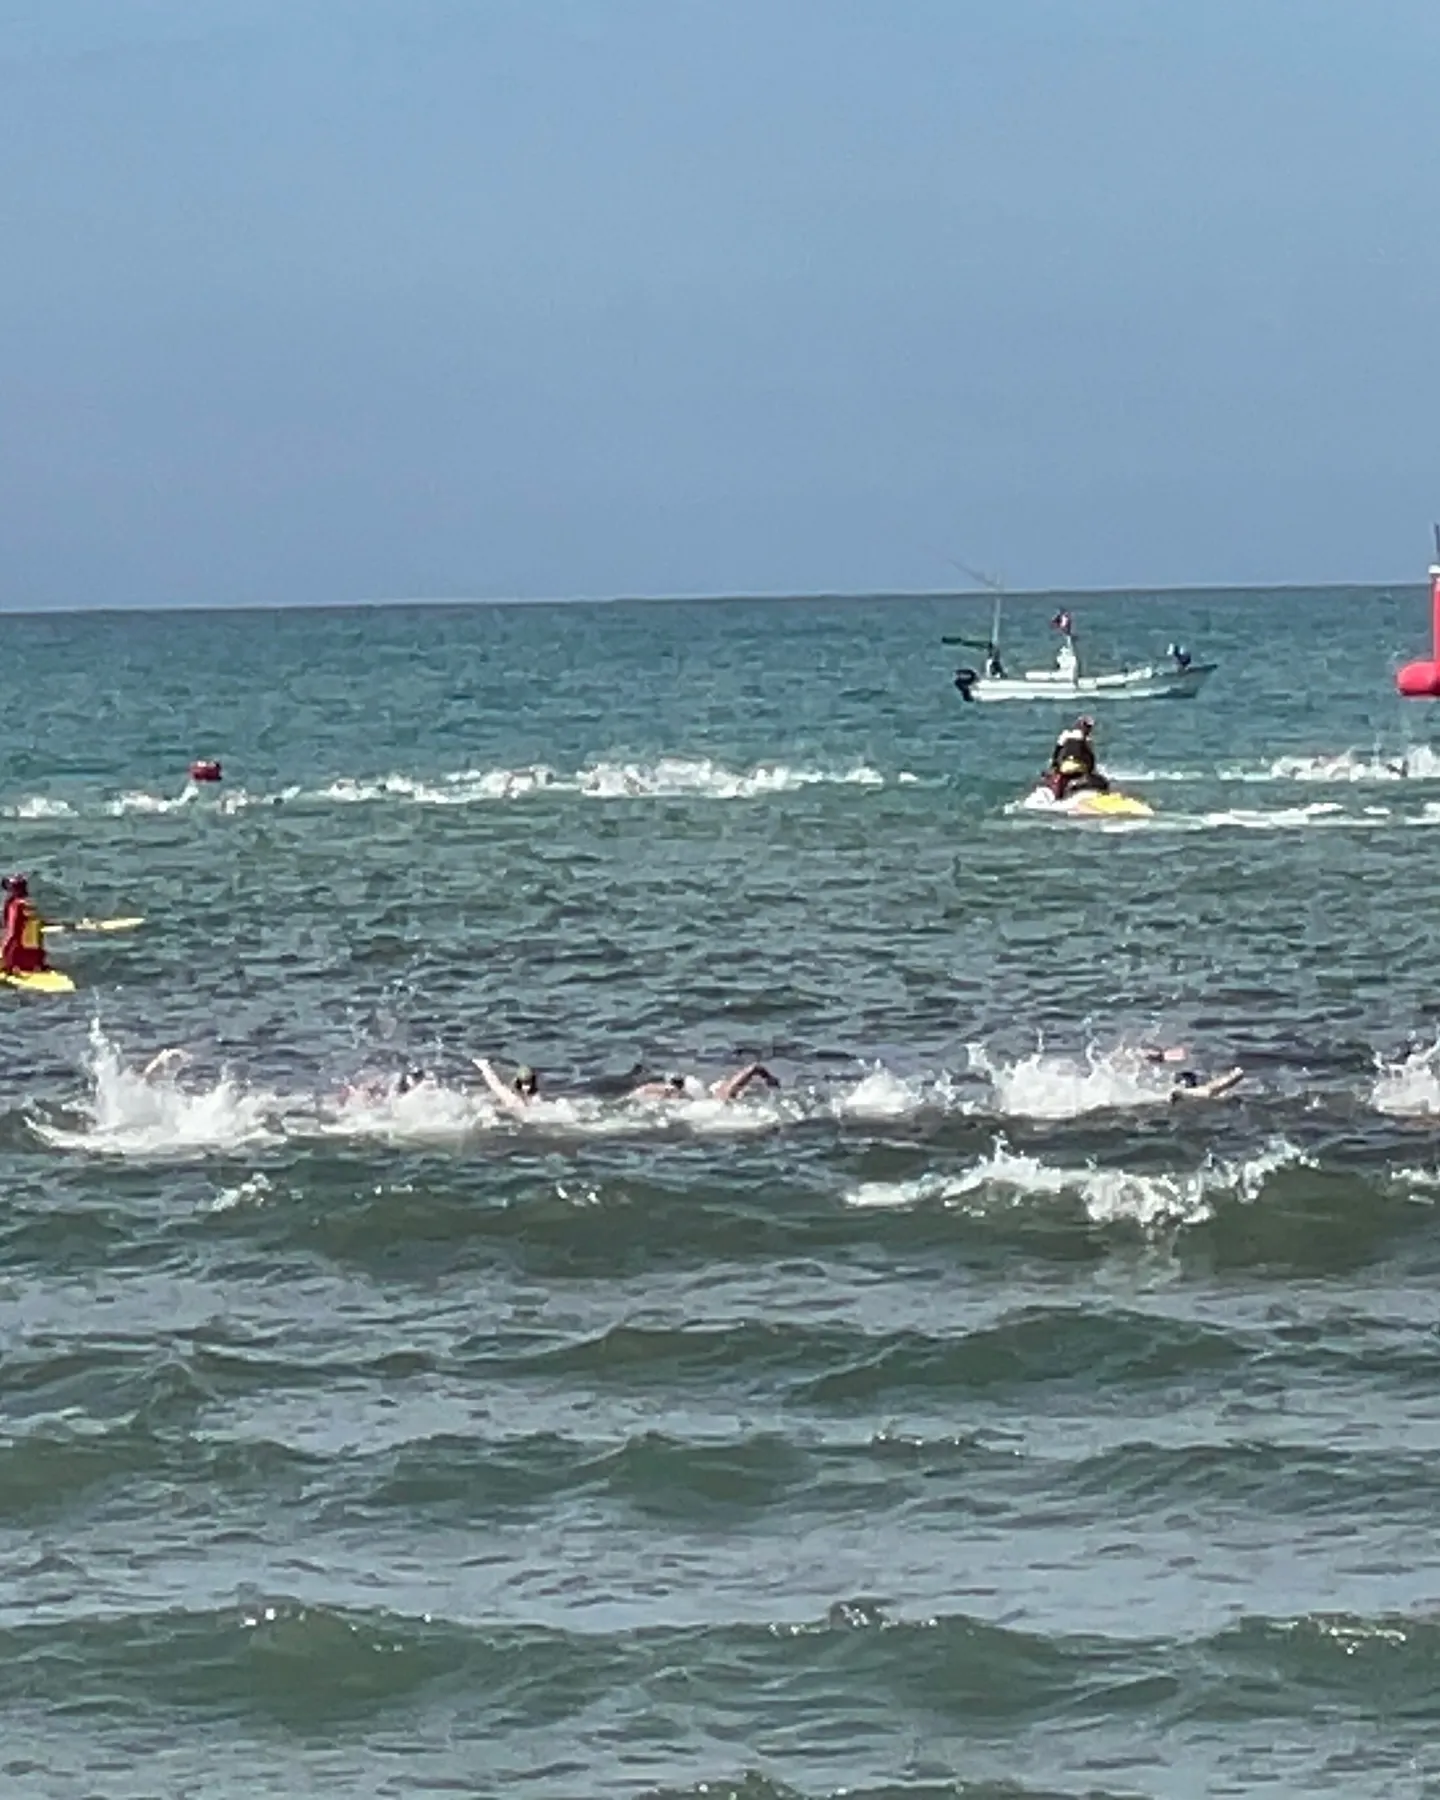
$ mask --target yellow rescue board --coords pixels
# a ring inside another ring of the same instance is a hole
[[[40,994],[53,994],[72,993],[76,991],[76,985],[72,978],[56,969],[27,973],[0,974],[0,984],[11,986],[25,992]]]

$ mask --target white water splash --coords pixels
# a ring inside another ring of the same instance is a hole
[[[1180,784],[1197,782],[1213,778],[1204,771],[1177,769],[1152,769],[1144,767],[1129,768],[1121,765],[1112,765],[1107,762],[1106,771],[1110,779],[1117,785],[1128,788],[1132,785],[1156,783],[1165,784]]]
[[[1340,752],[1282,756],[1257,770],[1236,770],[1228,778],[1253,781],[1289,781],[1331,784],[1389,782],[1408,780],[1432,781],[1440,778],[1440,756],[1427,745],[1419,745],[1388,753],[1377,746],[1365,755],[1351,748]]]
[[[217,1192],[211,1204],[211,1211],[222,1212],[244,1207],[259,1207],[267,1204],[272,1192],[272,1185],[264,1172],[257,1172],[235,1186],[221,1189]]]
[[[824,1112],[826,1103],[798,1095],[753,1089],[732,1102],[721,1101],[696,1077],[684,1098],[543,1096],[518,1115],[498,1105],[487,1091],[464,1077],[452,1084],[432,1074],[409,1084],[392,1075],[361,1078],[339,1090],[284,1093],[246,1083],[228,1074],[207,1083],[186,1069],[183,1056],[147,1070],[128,1063],[95,1022],[84,1069],[90,1087],[79,1125],[32,1115],[30,1128],[53,1149],[148,1160],[203,1155],[283,1142],[335,1138],[456,1147],[480,1134],[594,1138],[641,1137],[680,1133],[701,1137],[736,1137],[768,1132]],[[258,1195],[242,1187],[216,1201],[217,1208],[254,1201]]]
[[[983,1044],[967,1046],[971,1068],[988,1080],[991,1092],[991,1109],[1003,1115],[1043,1119],[1065,1119],[1096,1111],[1168,1104],[1175,1085],[1173,1073],[1147,1059],[1142,1051],[1126,1045],[1104,1051],[1091,1047],[1083,1059],[1047,1055],[1042,1049],[1011,1063],[994,1060]]]
[[[89,812],[116,817],[172,814],[190,808],[227,814],[287,804],[356,806],[394,803],[430,807],[458,807],[516,802],[559,793],[600,800],[687,798],[734,801],[793,793],[820,786],[866,789],[918,784],[920,778],[907,770],[888,775],[864,763],[831,767],[764,763],[734,769],[712,759],[676,757],[644,761],[598,760],[565,774],[545,764],[462,770],[426,777],[397,772],[368,776],[339,776],[314,789],[290,784],[268,793],[187,781],[176,794],[135,790],[85,804],[38,795],[24,797],[2,809],[4,816],[22,818],[77,817]]]
[[[453,1143],[498,1123],[496,1107],[474,1091],[451,1086],[430,1075],[406,1087],[395,1077],[360,1081],[332,1096],[321,1097],[314,1120],[294,1119],[290,1126],[291,1135],[315,1135],[416,1143]]]
[[[109,815],[118,817],[136,814],[165,814],[179,810],[194,803],[199,797],[200,789],[193,784],[188,784],[179,794],[172,796],[153,794],[143,791],[126,792],[106,803],[103,809]]]
[[[903,1080],[878,1065],[860,1079],[854,1087],[836,1096],[831,1103],[831,1110],[837,1118],[861,1120],[897,1119],[913,1115],[924,1103],[923,1090],[918,1082]]]
[[[74,809],[70,803],[62,799],[38,795],[24,798],[10,806],[0,809],[0,816],[31,821],[69,817],[74,816]]]
[[[1403,1059],[1391,1063],[1377,1057],[1377,1074],[1371,1092],[1371,1105],[1379,1112],[1395,1116],[1431,1117],[1440,1114],[1440,1039],[1427,1046],[1414,1047]]]
[[[227,1075],[208,1086],[185,1086],[183,1066],[171,1063],[149,1076],[127,1065],[96,1023],[91,1026],[89,1055],[85,1066],[91,1088],[83,1109],[87,1122],[74,1129],[34,1117],[30,1122],[35,1134],[51,1147],[99,1154],[155,1158],[233,1150],[274,1141],[280,1132],[274,1116],[280,1103],[275,1094],[246,1088]]]

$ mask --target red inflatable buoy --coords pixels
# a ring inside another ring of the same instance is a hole
[[[200,759],[191,764],[189,770],[189,778],[196,783],[213,783],[220,782],[222,778],[222,767],[219,761],[211,759]]]
[[[1432,659],[1411,662],[1399,670],[1396,677],[1397,690],[1403,698],[1440,698],[1440,526],[1436,526],[1437,561],[1429,568],[1432,608]]]

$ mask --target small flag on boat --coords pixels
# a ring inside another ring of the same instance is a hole
[[[1073,620],[1069,611],[1061,611],[1052,620],[1052,627],[1069,636],[1073,630]]]

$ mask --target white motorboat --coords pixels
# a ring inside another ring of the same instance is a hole
[[[1182,666],[1144,665],[1116,672],[1089,675],[1059,667],[1028,671],[1018,676],[982,674],[970,669],[957,669],[954,680],[964,700],[977,702],[1022,701],[1082,702],[1110,699],[1192,699],[1217,665],[1192,663]]]
[[[1126,699],[1192,699],[1217,666],[1212,663],[1195,663],[1179,645],[1170,645],[1165,663],[1152,663],[1111,672],[1089,673],[1081,669],[1071,615],[1064,611],[1052,623],[1064,636],[1053,667],[1028,670],[1012,677],[1003,668],[998,645],[999,608],[997,603],[995,628],[989,642],[954,637],[946,642],[967,643],[986,652],[983,671],[965,667],[955,671],[954,682],[964,700],[980,702],[1019,701],[1079,702]]]

